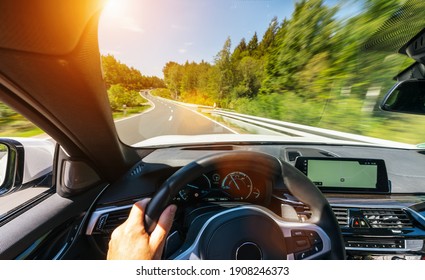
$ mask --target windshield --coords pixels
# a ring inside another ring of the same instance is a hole
[[[112,1],[105,8],[100,22],[99,37],[103,68],[109,96],[118,132],[122,141],[130,145],[155,144],[159,136],[168,136],[168,142],[189,141],[186,135],[194,135],[200,139],[207,134],[210,139],[220,139],[220,134],[229,135],[252,134],[273,135],[273,139],[318,138],[318,134],[345,132],[344,140],[364,136],[393,141],[380,143],[402,143],[415,145],[425,142],[425,117],[382,112],[378,104],[385,94],[395,83],[394,77],[415,61],[388,48],[365,48],[366,42],[379,35],[379,30],[397,13],[405,2],[400,0],[382,1],[369,0],[359,1],[314,0],[298,1],[187,0],[183,1],[160,0],[152,1]],[[419,30],[409,30],[415,35]],[[395,42],[401,46],[404,42]]]

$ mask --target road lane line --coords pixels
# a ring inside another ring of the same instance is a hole
[[[212,119],[204,115],[199,112],[195,111],[197,110],[190,109],[183,105],[173,101],[168,101],[166,102],[171,102],[175,105],[190,111],[214,123],[235,134],[239,134],[238,132],[230,128],[223,124],[219,123],[219,122]],[[155,97],[151,96],[154,98],[155,98],[162,100],[165,98],[159,97]],[[171,118],[172,120],[172,115],[169,120],[169,122]]]
[[[171,121],[173,118],[173,116],[170,116],[168,120],[169,121]]]

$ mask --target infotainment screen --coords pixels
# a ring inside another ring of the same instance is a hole
[[[390,189],[386,168],[384,160],[378,159],[343,158],[304,157],[297,157],[295,167],[305,174],[318,188],[325,192],[342,192],[351,193],[355,192],[364,193],[388,193]]]

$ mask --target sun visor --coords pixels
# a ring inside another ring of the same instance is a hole
[[[106,1],[102,0],[95,1],[77,0],[61,0],[59,5],[58,0],[39,0],[37,1],[0,1],[0,48],[26,52],[50,55],[63,55],[72,51],[77,45],[88,22],[94,15],[98,15],[101,9]]]

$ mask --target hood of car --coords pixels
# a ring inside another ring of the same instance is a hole
[[[177,146],[199,145],[210,144],[208,145],[233,144],[260,144],[293,143],[302,143],[336,145],[351,145],[374,146],[392,148],[415,149],[417,146],[400,143],[388,141],[380,143],[369,143],[362,141],[350,141],[337,139],[318,137],[300,137],[284,136],[270,135],[248,134],[205,134],[203,135],[168,135],[153,137],[134,144],[134,147],[143,148],[151,148]]]

